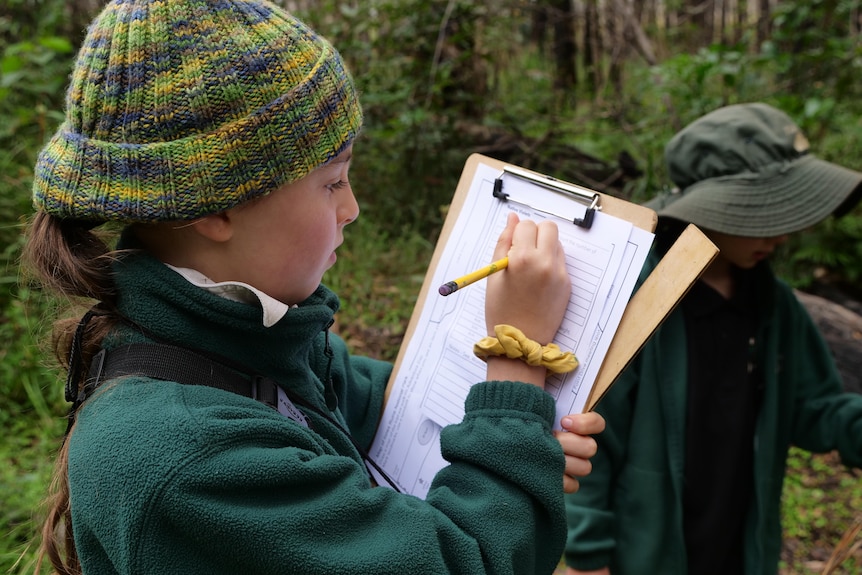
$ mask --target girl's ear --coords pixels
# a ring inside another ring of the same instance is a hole
[[[230,212],[226,211],[201,217],[191,228],[197,233],[211,241],[218,242],[224,242],[230,240],[234,232],[234,227]]]

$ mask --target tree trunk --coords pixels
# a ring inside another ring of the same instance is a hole
[[[722,44],[728,44],[732,43],[731,33],[732,29],[732,25],[729,21],[728,6],[728,2],[725,0],[716,0],[716,12],[719,16],[718,28],[718,33],[717,37]]]
[[[608,82],[613,86],[616,97],[621,98],[623,86],[622,68],[626,53],[625,26],[625,20],[619,9],[619,3],[624,0],[613,0],[606,14],[606,19],[611,53],[608,74]]]
[[[474,7],[468,3],[449,0],[443,12],[437,16],[439,21],[438,36],[432,63],[428,102],[432,100],[438,80],[436,71],[444,66],[449,68],[448,79],[439,89],[439,106],[443,109],[457,112],[462,116],[480,120],[484,115],[486,98],[488,90],[488,75],[485,62],[477,46],[479,21]]]
[[[736,0],[736,25],[734,37],[734,41],[738,43],[742,40],[745,29],[746,30],[748,23],[747,13],[748,9],[747,4],[747,0]]]
[[[655,65],[657,62],[651,42],[641,27],[639,22],[635,17],[632,7],[628,4],[626,0],[613,0],[613,9],[617,17],[616,24],[620,29],[616,37],[627,44],[630,43],[626,40],[631,37],[631,42],[639,53],[650,66]]]
[[[858,4],[851,9],[850,16],[848,32],[850,36],[854,38],[859,35],[860,31],[860,10]]]
[[[770,0],[758,0],[757,31],[757,50],[766,41],[769,39],[771,31],[771,23]]]
[[[570,0],[551,0],[551,21],[554,32],[554,53],[555,69],[554,88],[564,108],[574,107],[576,101],[575,92],[577,85],[577,49],[574,25],[575,18],[572,5]]]
[[[695,35],[695,45],[701,47],[709,45],[715,36],[714,18],[715,4],[715,0],[689,0],[689,4],[688,11],[689,19],[693,26],[693,32]]]
[[[533,5],[531,15],[530,40],[538,49],[541,54],[544,54],[547,35],[548,19],[548,7],[540,3]]]
[[[583,62],[590,93],[596,98],[603,83],[603,73],[601,56],[602,52],[601,29],[596,0],[586,0],[584,8],[584,37]]]

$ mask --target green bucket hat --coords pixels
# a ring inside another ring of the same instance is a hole
[[[753,103],[722,107],[694,121],[674,136],[666,145],[665,155],[670,177],[677,187],[672,193],[662,195],[647,203],[660,216],[695,224],[699,227],[731,235],[747,237],[774,237],[805,229],[833,214],[839,217],[851,209],[860,196],[862,173],[819,159],[809,153],[809,142],[791,119],[783,112],[765,104]]]

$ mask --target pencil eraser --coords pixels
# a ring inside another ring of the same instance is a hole
[[[443,296],[446,296],[457,290],[456,289],[458,285],[453,282],[448,282],[448,283],[441,285],[438,290],[439,294]]]

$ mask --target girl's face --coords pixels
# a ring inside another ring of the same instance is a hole
[[[348,180],[352,150],[351,146],[332,161],[299,180],[291,183],[257,200],[229,211],[233,230],[228,249],[229,259],[226,271],[221,280],[242,281],[287,304],[295,304],[309,297],[318,286],[324,273],[336,262],[335,250],[343,243],[343,228],[358,217],[359,208]]]
[[[751,269],[759,262],[769,257],[777,247],[785,243],[788,239],[789,235],[765,238],[754,238],[729,235],[709,230],[708,235],[720,250],[718,257],[742,269]]]

